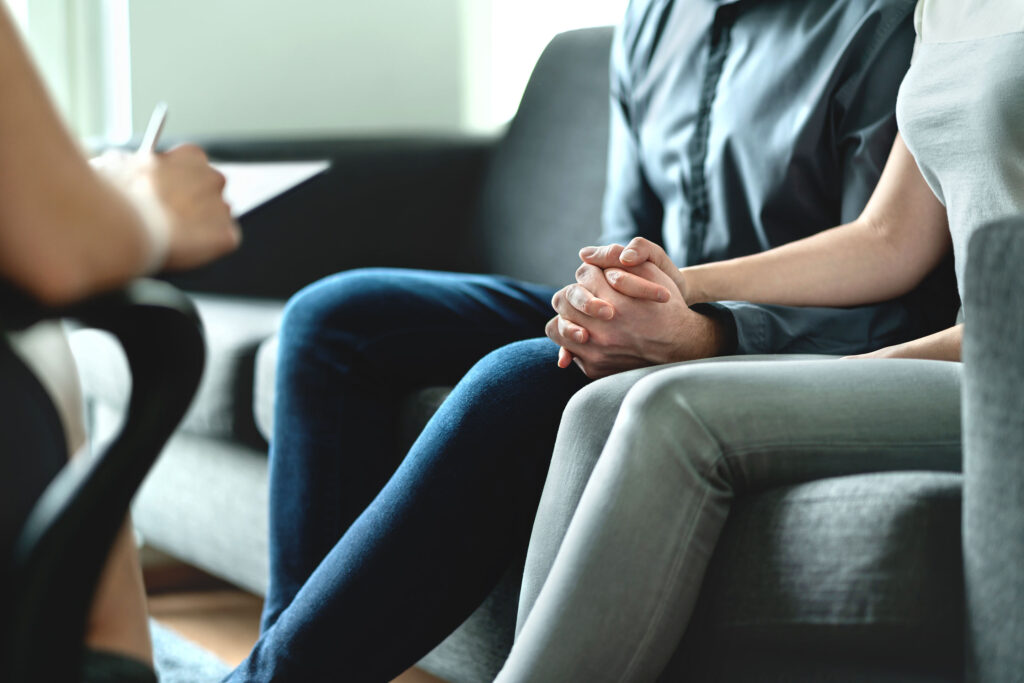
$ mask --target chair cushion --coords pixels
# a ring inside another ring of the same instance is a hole
[[[814,667],[861,672],[849,680],[865,680],[868,671],[904,671],[906,678],[873,678],[869,680],[913,680],[909,673],[959,671],[962,657],[963,589],[960,524],[962,477],[954,473],[899,472],[833,478],[741,497],[735,506],[709,568],[697,610],[673,666],[679,671],[705,671],[705,680],[762,680],[748,677],[776,669],[780,677],[763,680],[812,680]]]
[[[180,427],[185,431],[206,436],[232,438],[257,446],[266,447],[256,428],[252,410],[253,377],[256,351],[260,343],[277,330],[284,304],[278,301],[202,295],[193,295],[205,329],[207,350],[206,369],[195,400]],[[76,330],[71,336],[71,344],[79,369],[87,401],[98,401],[121,412],[126,408],[130,389],[130,377],[123,353],[111,335],[93,330]]]

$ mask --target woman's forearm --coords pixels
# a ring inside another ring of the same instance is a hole
[[[53,303],[67,301],[139,275],[147,263],[149,244],[141,216],[123,194],[95,174],[57,115],[6,11],[0,4],[0,90],[5,94],[0,103],[0,272],[44,300]]]
[[[909,292],[935,267],[951,247],[945,210],[926,183],[905,145],[897,138],[885,170],[867,207],[856,221],[759,254],[684,269],[687,303],[729,300],[740,300],[781,305],[846,307],[885,301]]]
[[[924,337],[900,344],[883,348],[870,353],[848,357],[853,358],[925,359],[930,360],[961,361],[963,325],[961,324]]]
[[[687,302],[691,304],[727,300],[738,300],[792,306],[851,306],[887,300],[906,292],[916,284],[915,274],[896,270],[898,256],[884,239],[873,230],[859,223],[853,223],[825,231],[808,238],[759,254],[682,269],[686,284]]]

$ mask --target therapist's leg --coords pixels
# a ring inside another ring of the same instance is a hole
[[[735,494],[819,478],[871,471],[907,469],[957,470],[960,466],[960,364],[929,361],[818,361],[685,364],[654,373],[638,382],[626,397],[601,455],[590,476],[543,587],[519,635],[498,681],[650,681],[660,673],[685,631],[707,565]],[[556,461],[561,461],[573,446],[560,440]],[[534,526],[545,526],[545,507]]]
[[[7,466],[16,467],[19,472],[7,480],[10,488],[5,495],[21,500],[14,518],[23,521],[32,505],[69,456],[80,455],[87,447],[81,390],[76,367],[61,323],[45,322],[11,336],[11,344],[19,360],[8,359],[7,372],[3,373],[6,398],[29,406],[36,419],[24,420],[8,409],[0,410],[0,414],[15,420],[2,430],[12,442],[5,446],[3,458],[16,458],[21,463],[7,462]],[[98,582],[86,628],[85,645],[92,650],[121,654],[149,664],[152,659],[143,582],[130,521],[126,521],[116,538]],[[52,459],[55,439],[63,441],[61,461]],[[31,370],[31,377],[24,377],[21,364]]]

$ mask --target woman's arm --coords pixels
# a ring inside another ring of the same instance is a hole
[[[945,208],[935,197],[901,138],[897,136],[882,176],[864,211],[855,221],[758,254],[677,270],[661,247],[640,237],[625,246],[586,247],[580,254],[582,261],[616,274],[612,287],[629,297],[664,301],[664,293],[620,266],[636,267],[649,260],[672,279],[688,304],[733,300],[776,305],[843,307],[870,304],[893,299],[912,290],[934,268],[951,247]],[[580,297],[578,309],[589,301]]]
[[[951,247],[945,208],[930,189],[901,137],[897,136],[887,164],[869,203],[856,221],[756,255],[682,269],[685,288],[684,297],[689,304],[725,300],[737,300],[792,306],[855,306],[890,300],[911,291],[934,268]]]
[[[961,345],[964,325],[960,324],[925,337],[913,340],[900,344],[883,348],[870,353],[846,357],[850,359],[873,358],[882,358],[887,359],[908,358],[951,361],[961,361]]]
[[[187,148],[138,160],[119,188],[93,171],[55,112],[5,7],[0,4],[0,225],[0,272],[47,303],[59,304],[123,283],[162,260],[147,223],[161,222],[157,229],[169,232],[168,265],[194,265],[226,252],[238,243],[237,228],[221,198],[224,179],[211,169],[198,148]],[[141,204],[157,208],[144,217]]]

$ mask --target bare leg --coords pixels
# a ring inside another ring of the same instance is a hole
[[[146,600],[139,560],[129,519],[125,521],[116,539],[98,584],[89,618],[85,642],[90,649],[113,652],[137,659],[151,665],[153,657],[148,627]]]
[[[152,648],[149,636],[145,595],[140,566],[130,523],[127,519],[116,539],[98,583],[84,641],[89,648],[125,655],[152,665]],[[62,328],[56,323],[43,323],[11,339],[17,351],[49,393],[57,408],[72,456],[81,453],[86,445],[81,393],[73,358]]]

